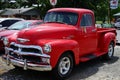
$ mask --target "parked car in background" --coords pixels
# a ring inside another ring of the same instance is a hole
[[[5,37],[13,34],[19,32],[19,30],[26,28],[33,27],[36,25],[38,25],[42,23],[42,20],[23,20],[25,21],[20,21],[15,23],[9,27],[0,32],[0,50],[4,50],[4,47],[2,39]]]
[[[120,18],[119,18],[115,21],[114,25],[116,29],[120,29]]]
[[[115,24],[103,23],[101,24],[96,24],[94,25],[98,28],[115,28],[114,25]]]
[[[0,30],[6,27],[8,27],[15,23],[16,22],[23,20],[25,19],[19,18],[0,18]]]
[[[102,23],[102,28],[115,28],[113,24],[108,23],[104,23],[103,25]]]

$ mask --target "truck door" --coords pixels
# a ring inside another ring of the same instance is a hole
[[[93,14],[87,13],[86,13],[82,15],[80,23],[80,29],[81,33],[80,36],[81,38],[79,42],[80,47],[80,51],[84,54],[86,54],[91,53],[95,51],[97,47],[97,34],[96,33],[97,31],[95,27],[94,17]]]

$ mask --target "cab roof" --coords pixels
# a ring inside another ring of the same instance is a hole
[[[92,11],[88,9],[76,8],[54,8],[52,9],[51,9],[47,12],[58,11],[71,12],[79,13],[88,12],[93,13],[94,15],[93,11]]]

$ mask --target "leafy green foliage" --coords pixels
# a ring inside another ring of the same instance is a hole
[[[102,20],[106,19],[106,16],[108,16],[109,6],[109,0],[57,0],[57,5],[55,7],[68,7],[83,8],[90,9],[94,11],[96,18],[96,20]],[[34,6],[32,5],[35,4],[37,5],[36,8],[39,9],[40,13],[41,18],[42,17],[46,14],[47,10],[51,9],[52,8],[54,7],[52,6],[51,7],[49,0],[16,0],[16,3],[14,4],[7,2],[1,2],[1,0],[0,1],[0,5],[3,5],[1,6],[0,7],[0,9],[11,8],[17,8],[29,6],[28,7]],[[112,19],[112,15],[120,11],[120,7],[114,10],[110,10],[111,14],[110,13]]]

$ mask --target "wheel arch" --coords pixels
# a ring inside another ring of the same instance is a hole
[[[105,34],[104,37],[104,46],[103,50],[106,51],[108,51],[108,47],[111,42],[114,44],[115,47],[116,42],[116,38],[114,33],[110,32],[109,32]]]
[[[65,54],[71,55],[73,59],[74,67],[76,63],[75,56],[74,52],[70,50],[66,50],[68,51],[63,52],[60,57]]]

